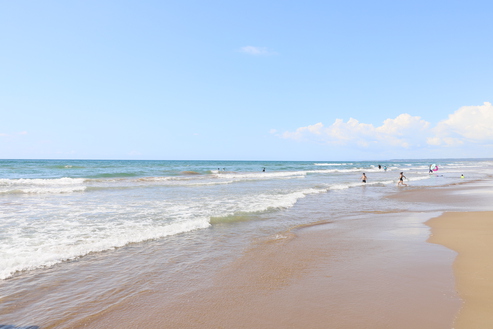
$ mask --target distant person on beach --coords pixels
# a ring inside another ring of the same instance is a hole
[[[263,172],[265,172],[265,166],[262,171]]]
[[[397,184],[397,186],[402,185],[406,186],[408,185],[404,183],[403,179],[406,178],[406,179],[408,178],[404,176],[402,171],[400,174],[399,180]]]
[[[433,173],[432,166],[430,163],[429,168],[429,173],[433,174],[431,173]]]
[[[460,178],[463,179],[464,177],[463,173]]]
[[[387,166],[384,166],[384,171],[387,171]]]
[[[361,179],[363,183],[366,183],[367,179],[366,175],[364,174],[366,173],[363,173]]]
[[[381,165],[379,163],[378,167],[379,171],[381,169]]]

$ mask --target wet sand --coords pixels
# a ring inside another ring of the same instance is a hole
[[[138,300],[96,317],[92,320],[80,323],[80,327],[103,328],[116,324],[121,328],[364,328],[451,328],[454,317],[462,303],[455,291],[453,275],[450,268],[456,253],[442,246],[428,243],[429,229],[424,223],[429,214],[392,213],[348,218],[343,221],[311,226],[282,233],[267,240],[257,241],[238,260],[224,267],[209,286],[170,300],[159,294]]]

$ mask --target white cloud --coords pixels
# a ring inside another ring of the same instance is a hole
[[[334,141],[347,141],[354,140],[362,142],[362,139],[371,138],[375,135],[373,125],[361,123],[357,120],[351,117],[346,124],[340,119],[336,119],[334,123],[326,129],[327,135]]]
[[[466,106],[462,107],[448,117],[448,119],[439,122],[433,130],[436,136],[428,141],[429,144],[434,145],[455,145],[462,144],[466,141],[474,142],[489,141],[493,141],[493,105],[486,101],[483,105],[477,106]]]
[[[320,132],[323,128],[323,124],[321,123],[317,123],[317,124],[305,127],[301,127],[299,128],[294,132],[284,132],[282,135],[283,138],[299,140],[302,140],[306,135],[306,133],[310,133],[312,134],[319,135],[322,133]]]
[[[5,137],[10,135],[4,133],[0,133],[0,137]]]
[[[386,119],[383,124],[383,125],[375,129],[377,132],[386,135],[401,136],[405,136],[411,133],[419,132],[420,131],[424,131],[430,127],[430,123],[424,120],[417,116],[414,117],[408,114],[402,114],[393,119]]]
[[[336,119],[332,125],[326,127],[320,122],[314,125],[299,128],[292,132],[286,132],[281,135],[285,138],[299,140],[307,140],[316,139],[325,143],[342,145],[355,144],[361,147],[367,147],[373,144],[387,144],[397,146],[408,147],[412,144],[409,138],[414,135],[409,132],[421,131],[426,130],[430,124],[419,117],[413,117],[408,114],[403,114],[394,119],[389,119],[385,120],[382,126],[375,127],[371,124],[362,123],[351,117],[346,123],[341,119]]]
[[[413,116],[406,113],[400,115],[393,119],[386,119],[381,126],[376,127],[372,124],[363,123],[351,117],[346,123],[341,119],[336,119],[332,125],[326,127],[322,122],[298,128],[294,132],[287,131],[281,134],[283,138],[301,141],[313,141],[336,145],[351,145],[366,148],[373,146],[384,147],[394,147],[407,149],[426,146],[432,147],[437,146],[460,146],[469,143],[480,143],[493,144],[493,105],[487,102],[480,106],[468,106],[462,107],[451,115],[445,120],[439,122],[434,128],[430,123],[418,116]]]
[[[269,51],[267,48],[263,47],[250,46],[240,47],[240,52],[245,53],[251,55],[257,56],[266,55],[271,55],[275,54],[275,52]]]

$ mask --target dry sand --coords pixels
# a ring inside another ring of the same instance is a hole
[[[457,291],[464,302],[455,324],[455,329],[468,328],[493,328],[493,212],[460,212],[456,213],[447,213],[437,218],[432,219],[426,223],[432,228],[432,235],[428,241],[443,245],[459,253],[453,265],[456,280]]]

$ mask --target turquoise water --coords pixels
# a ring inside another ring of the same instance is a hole
[[[265,227],[275,230],[293,225],[310,223],[310,217],[295,220],[283,218],[277,214],[293,207],[302,199],[326,193],[332,216],[341,216],[348,211],[348,205],[356,202],[369,211],[390,209],[394,206],[388,201],[374,202],[387,193],[394,191],[401,170],[406,175],[408,184],[414,187],[443,185],[456,182],[463,173],[466,180],[479,179],[492,172],[493,162],[479,159],[434,160],[397,160],[378,163],[346,161],[339,162],[233,161],[153,161],[79,160],[0,160],[0,203],[2,210],[0,217],[0,280],[36,269],[45,268],[90,254],[151,240],[159,240],[194,231],[200,232],[216,225],[241,221],[254,221],[262,216]],[[363,201],[356,193],[364,185],[367,195]],[[429,176],[428,169],[431,164],[437,164],[440,169]],[[359,180],[364,171],[369,181],[365,184]],[[229,231],[234,231],[237,227],[231,226]]]

